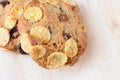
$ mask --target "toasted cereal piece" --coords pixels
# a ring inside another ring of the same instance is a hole
[[[5,23],[4,24],[7,29],[13,29],[11,28],[15,27],[17,21],[18,20],[10,16],[9,16],[5,19]]]
[[[56,5],[57,4],[61,1],[59,0],[47,0],[45,1],[52,5]]]
[[[39,45],[36,45],[32,46],[32,47],[30,51],[30,55],[34,58],[36,59],[41,58],[46,54],[46,50],[43,46]]]
[[[41,9],[38,7],[30,7],[26,9],[24,13],[24,17],[28,20],[32,22],[34,22],[38,21],[42,18],[43,14]]]
[[[0,28],[0,46],[6,46],[8,43],[10,39],[10,35],[8,30],[4,28]]]
[[[65,45],[65,53],[68,57],[72,57],[76,56],[76,55],[78,51],[78,49],[77,44],[75,40],[71,38],[72,39],[67,40],[66,44]]]
[[[31,47],[32,47],[29,37],[27,33],[23,33],[22,35],[21,33],[20,40],[21,46],[24,52],[29,53],[30,53]]]
[[[44,43],[48,43],[50,39],[50,33],[48,29],[44,27],[40,26],[35,26],[37,27],[32,28],[30,32],[30,35],[39,39]]]
[[[72,2],[68,0],[62,0],[67,4],[72,6],[76,6],[76,3]]]
[[[23,12],[23,8],[20,6],[16,6],[12,8],[10,14],[12,17],[18,19],[21,15]]]
[[[58,68],[64,65],[67,61],[67,57],[64,53],[60,52],[55,52],[51,54],[50,54],[47,59],[48,66],[47,67],[47,68],[52,69]]]

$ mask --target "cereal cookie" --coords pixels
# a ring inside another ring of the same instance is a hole
[[[25,36],[25,35],[27,36],[23,38],[21,37],[20,39],[23,50],[27,53],[29,53],[32,58],[40,65],[45,68],[52,69],[58,68],[64,65],[72,65],[76,63],[85,50],[87,45],[87,39],[85,31],[86,31],[86,28],[82,25],[81,18],[78,6],[74,3],[67,0],[33,0],[33,1],[26,3],[26,5],[24,7],[24,11],[18,22],[18,31],[19,31],[21,36]]]
[[[2,47],[6,48],[10,50],[17,51],[20,53],[25,54],[29,54],[33,59],[35,61],[41,66],[48,69],[55,69],[65,65],[69,65],[71,66],[75,64],[79,59],[80,56],[82,55],[86,48],[87,44],[86,28],[82,23],[79,8],[76,4],[67,0],[2,0],[0,3],[0,30],[0,47]]]

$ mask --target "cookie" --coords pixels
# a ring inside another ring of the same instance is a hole
[[[0,47],[5,48],[11,50],[15,52],[18,52],[22,54],[29,54],[33,59],[36,62],[41,66],[47,69],[55,69],[65,65],[69,65],[71,66],[75,64],[79,59],[80,57],[84,52],[86,48],[87,44],[86,28],[82,23],[79,8],[76,3],[71,2],[67,0],[0,0]]]
[[[25,2],[30,0],[0,0],[0,30],[3,30],[2,32],[0,31],[0,35],[1,33],[0,38],[1,38],[0,41],[2,44],[0,44],[0,48],[1,47],[14,51],[17,51],[17,48],[20,42],[19,41],[19,37],[20,35],[18,31],[17,25],[19,18],[23,12],[24,8],[23,7],[24,3],[27,3]],[[8,39],[8,34],[9,36],[9,40],[8,40],[4,42],[3,41],[3,40]],[[5,33],[4,29],[5,30],[8,32]],[[3,33],[4,30],[4,34]]]
[[[24,11],[20,17],[18,21],[18,23],[17,27],[20,34],[20,42],[22,50],[30,55],[33,59],[35,61],[41,66],[48,69],[55,69],[65,65],[69,65],[71,66],[75,64],[79,59],[81,55],[82,55],[86,48],[87,44],[86,27],[82,24],[79,8],[76,4],[67,0],[33,0],[26,2],[24,5]]]

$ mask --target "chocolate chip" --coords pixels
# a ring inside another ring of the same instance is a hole
[[[64,39],[68,40],[69,39],[73,36],[69,35],[71,34],[66,32],[64,30],[62,34],[64,38]]]
[[[17,38],[19,35],[19,33],[17,27],[14,27],[14,28],[10,30],[10,38],[13,39]]]
[[[66,22],[70,19],[69,18],[66,14],[60,14],[58,17],[60,21],[65,22]]]
[[[4,7],[7,7],[5,6],[11,3],[7,0],[2,0],[1,2],[0,0],[0,4]]]
[[[19,52],[19,53],[24,54],[29,54],[25,52],[24,52],[22,48],[21,49],[21,45],[20,43],[17,47],[17,48]]]

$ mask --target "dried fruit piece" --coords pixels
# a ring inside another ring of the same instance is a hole
[[[3,7],[7,7],[5,6],[11,3],[7,0],[2,0],[1,2],[0,0],[0,5],[1,3]]]
[[[19,6],[16,6],[12,8],[10,14],[12,17],[18,19],[23,12],[23,8]]]
[[[14,18],[10,16],[8,16],[5,21],[5,24],[4,24],[7,29],[11,29],[16,25],[17,19]]]
[[[47,68],[52,69],[58,68],[64,65],[67,61],[67,57],[64,53],[60,52],[55,52],[51,54],[50,54],[47,59],[48,66],[47,67]]]
[[[33,22],[37,21],[41,19],[43,14],[41,9],[38,7],[30,7],[26,9],[24,15],[25,18],[30,21]]]
[[[67,4],[68,4],[72,6],[76,6],[76,3],[72,2],[68,0],[62,0]]]
[[[9,31],[8,30],[4,28],[0,28],[0,46],[6,46],[8,44],[10,37]]]
[[[52,5],[58,4],[60,1],[61,0],[47,0],[45,1]]]
[[[10,38],[13,39],[17,38],[19,35],[19,33],[17,27],[14,27],[14,28],[10,30]]]
[[[70,19],[69,18],[66,14],[61,14],[58,16],[59,20],[59,21],[66,22]]]
[[[32,47],[28,34],[27,33],[23,33],[22,35],[21,33],[20,40],[21,46],[24,52],[29,53],[30,53],[31,45]]]
[[[49,30],[46,28],[41,26],[37,26],[33,28],[32,28],[30,32],[30,35],[39,39],[44,43],[48,43],[50,39],[50,35],[51,37]]]
[[[77,44],[75,40],[71,38],[72,39],[67,40],[66,44],[65,45],[65,53],[68,57],[72,57],[76,56],[76,55],[78,51],[78,49]]]
[[[72,37],[70,33],[69,33],[64,30],[62,34],[65,40],[66,39],[67,40],[71,38]]]
[[[43,46],[39,45],[35,45],[34,47],[33,45],[30,51],[30,55],[34,58],[39,59],[37,58],[41,58],[46,54],[46,50]]]

